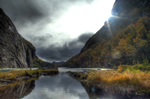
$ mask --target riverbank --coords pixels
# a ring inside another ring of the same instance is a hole
[[[55,75],[59,73],[58,69],[49,69],[41,70],[43,69],[39,69],[35,70],[13,70],[5,72],[0,72],[0,86],[3,86],[8,84],[9,83],[13,83],[17,81],[26,80],[30,79],[31,78],[36,78],[43,74],[44,75],[48,75],[52,74]]]
[[[117,70],[111,69],[113,70],[103,70],[105,71],[100,70],[87,72],[80,72],[82,73],[76,72],[68,72],[72,77],[80,81],[81,83],[87,90],[92,92],[94,90],[101,90],[106,91],[103,93],[112,94],[112,95],[116,94],[118,95],[123,94],[127,96],[150,96],[150,73],[149,71],[145,71],[137,69],[130,68],[130,66],[126,68],[123,68],[126,66],[120,66]],[[95,89],[92,89],[93,88]]]

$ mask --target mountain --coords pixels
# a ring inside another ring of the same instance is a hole
[[[9,18],[3,11],[0,7],[0,68],[6,67],[9,68],[24,68],[36,66],[52,66],[52,64],[45,62],[41,60],[36,56],[35,52],[36,50],[34,46],[28,41],[21,36],[18,32],[15,26]]]
[[[56,61],[52,62],[52,64],[60,65],[64,63],[64,61],[58,62],[54,62]]]
[[[112,12],[113,17],[112,17],[107,21],[106,21],[104,26],[86,42],[85,46],[82,49],[80,53],[70,59],[65,63],[61,66],[72,67],[108,67],[117,66],[121,64],[131,64],[129,65],[135,64],[142,63],[144,59],[148,59],[150,62],[150,50],[149,52],[150,46],[150,1],[148,0],[116,0],[116,1],[113,7]]]

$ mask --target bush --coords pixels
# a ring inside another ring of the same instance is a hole
[[[146,71],[150,70],[150,66],[139,65],[135,65],[134,64],[133,69],[140,70],[145,70],[143,71],[148,70]]]
[[[131,66],[127,65],[119,65],[118,67],[118,71],[121,72],[122,72],[128,69],[128,68],[131,69]]]
[[[144,59],[143,60],[143,66],[148,66],[149,65],[149,61],[147,57]]]

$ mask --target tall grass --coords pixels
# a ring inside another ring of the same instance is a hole
[[[135,87],[137,90],[142,91],[144,90],[146,92],[150,92],[150,72],[146,71],[144,71],[132,69],[127,68],[126,70],[122,72],[115,70],[99,71],[90,72],[88,75],[88,81],[92,84],[96,84],[111,85],[116,86],[116,87],[121,85],[122,86],[127,86],[131,85]]]
[[[41,70],[37,69],[39,70],[13,70],[6,72],[0,72],[0,79],[14,79],[21,76],[26,76],[28,74],[32,75],[37,74],[41,74]]]
[[[129,75],[126,73],[121,73],[117,71],[113,70],[108,70],[110,71],[105,71],[93,72],[89,73],[88,78],[88,80],[92,83],[99,83],[106,84],[121,85],[134,85],[138,83],[139,82],[137,78],[137,77]]]
[[[13,70],[5,72],[0,72],[0,79],[6,80],[7,79],[14,79],[18,77],[30,75],[41,74],[43,73],[41,72],[52,73],[59,73],[58,69],[47,69],[45,70],[39,69],[35,70]]]

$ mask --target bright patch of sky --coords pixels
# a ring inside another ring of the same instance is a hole
[[[95,0],[91,3],[81,3],[79,2],[73,5],[74,4],[69,4],[72,5],[67,7],[63,10],[62,8],[60,11],[60,8],[57,14],[57,11],[55,11],[53,16],[53,13],[50,13],[49,16],[52,20],[50,23],[48,19],[46,23],[43,22],[43,19],[36,23],[35,25],[28,24],[27,23],[25,28],[20,28],[19,30],[23,35],[25,37],[30,41],[37,47],[49,47],[49,45],[55,45],[56,47],[61,46],[62,46],[67,42],[77,38],[81,35],[85,33],[95,33],[103,26],[105,21],[111,16],[111,10],[113,6],[113,4],[115,0]],[[46,42],[42,42],[38,40],[34,40],[31,38],[30,37],[32,33],[32,36],[38,36],[38,37],[49,34],[53,36],[51,38],[47,38]],[[36,24],[41,24],[41,28],[40,26]],[[39,46],[39,42],[41,42],[41,43]],[[50,2],[46,4],[48,5]]]

